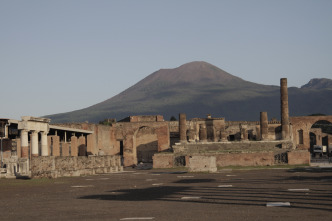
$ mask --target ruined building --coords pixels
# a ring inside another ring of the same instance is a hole
[[[268,121],[268,113],[263,111],[259,113],[260,121],[255,122],[243,121],[239,122],[229,121],[224,118],[216,118],[209,115],[205,118],[186,119],[185,113],[179,114],[179,121],[164,121],[163,116],[131,116],[119,121],[108,121],[107,125],[83,123],[74,123],[59,125],[52,125],[49,119],[30,117],[24,117],[20,120],[0,119],[1,133],[1,176],[48,176],[53,177],[112,172],[122,170],[123,166],[134,166],[141,162],[146,163],[153,163],[154,168],[168,168],[176,166],[188,166],[192,171],[201,170],[215,171],[218,166],[236,165],[241,166],[287,164],[310,164],[310,148],[315,144],[326,146],[332,145],[332,133],[323,132],[318,128],[312,128],[316,122],[332,122],[332,116],[317,116],[289,117],[287,79],[281,79],[280,86],[281,121],[273,120]]]

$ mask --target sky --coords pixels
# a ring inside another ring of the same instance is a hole
[[[41,116],[72,111],[88,107],[112,97],[123,91],[157,70],[165,68],[175,68],[191,61],[205,61],[216,66],[233,75],[252,82],[269,85],[279,85],[280,78],[288,77],[288,86],[300,87],[313,78],[332,78],[332,0],[167,0],[42,0],[0,0],[0,101],[0,118],[20,119],[21,116]]]

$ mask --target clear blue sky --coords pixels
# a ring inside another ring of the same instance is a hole
[[[113,1],[109,0],[56,0],[52,1],[38,0],[0,0],[0,54],[1,98],[0,117],[17,119],[26,115],[39,116],[72,111],[93,105],[116,95],[150,74],[162,68],[173,68],[192,61],[206,61],[234,75],[253,82],[278,86],[281,77],[288,77],[288,86],[301,86],[313,78],[332,78],[332,0],[215,0],[166,0],[162,1],[150,0]]]

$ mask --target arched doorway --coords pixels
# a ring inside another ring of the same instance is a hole
[[[144,163],[152,163],[152,157],[157,151],[158,153],[158,138],[154,128],[144,126],[139,128],[136,134],[135,139],[136,150],[137,158],[137,163],[143,162]]]

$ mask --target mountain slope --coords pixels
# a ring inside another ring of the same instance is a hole
[[[315,79],[311,79],[307,84],[302,86],[301,88],[319,89],[332,89],[332,81],[331,79],[321,78],[313,78]]]
[[[197,117],[203,117],[209,113],[213,116],[224,117],[228,120],[258,120],[260,111],[268,111],[268,116],[279,118],[280,114],[280,102],[279,87],[262,85],[246,81],[230,74],[212,65],[205,62],[192,62],[173,69],[162,69],[153,73],[131,87],[119,94],[105,101],[84,109],[71,112],[47,116],[52,119],[52,122],[80,122],[84,121],[97,122],[106,118],[114,118],[121,119],[130,115],[139,115],[158,114],[163,115],[165,119],[169,119],[172,115],[176,116],[181,112],[186,113],[188,118]],[[291,88],[289,92],[290,108],[290,115],[294,107],[294,113],[300,114],[304,113],[321,112],[331,111],[332,102],[328,100],[324,100],[324,105],[320,105],[318,97],[332,96],[332,90],[319,90]],[[304,105],[309,102],[310,106]],[[311,100],[306,99],[313,96]],[[297,109],[299,105],[302,109]],[[299,100],[301,104],[297,104]]]

